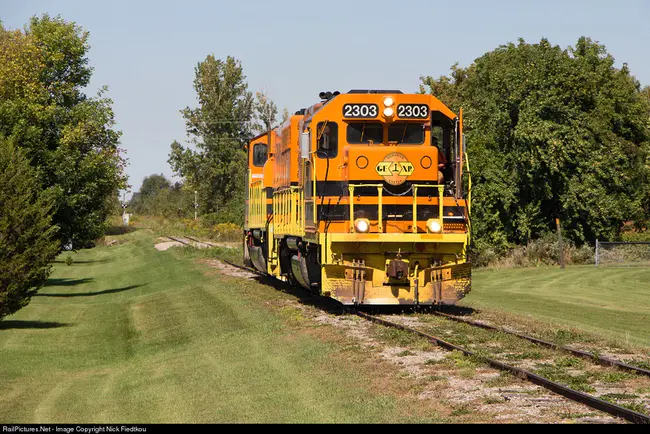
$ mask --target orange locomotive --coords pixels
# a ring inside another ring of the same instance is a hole
[[[471,271],[466,255],[469,238],[469,201],[462,189],[463,166],[465,160],[461,119],[432,95],[402,93],[394,90],[352,90],[346,94],[321,92],[321,102],[299,111],[283,124],[251,140],[248,146],[249,166],[248,189],[244,235],[244,261],[261,271],[301,286],[347,305],[426,305],[453,304],[470,291]]]

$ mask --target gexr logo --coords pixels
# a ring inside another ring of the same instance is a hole
[[[399,153],[391,153],[382,161],[378,163],[375,169],[379,176],[383,177],[386,182],[392,185],[399,185],[405,182],[408,177],[413,173],[414,169],[413,164],[409,162],[403,154]]]

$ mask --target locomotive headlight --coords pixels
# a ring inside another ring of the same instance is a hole
[[[354,223],[355,230],[358,232],[364,233],[369,231],[369,222],[368,220],[364,218],[359,218],[361,219],[356,219]]]
[[[392,117],[394,113],[394,112],[393,108],[389,107],[385,107],[383,111],[383,115],[386,117]]]
[[[441,232],[442,227],[439,221],[435,219],[429,219],[427,222],[427,227],[431,233],[437,233]]]
[[[394,103],[394,101],[392,97],[386,97],[383,101],[385,107],[391,107]]]

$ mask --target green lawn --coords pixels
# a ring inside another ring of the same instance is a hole
[[[577,328],[625,343],[650,347],[650,268],[597,268],[593,266],[572,266],[562,270],[558,268],[535,268],[527,269],[477,270],[473,272],[472,292],[462,301],[463,305],[481,309],[492,309],[518,314],[529,315],[547,322]]]
[[[131,241],[118,246],[97,248],[74,253],[74,265],[65,265],[66,252],[60,256],[50,280],[28,306],[0,323],[0,423],[136,423],[159,422],[179,423],[262,422],[276,423],[295,422],[429,422],[442,420],[415,400],[403,399],[388,388],[377,387],[380,366],[355,355],[346,361],[332,342],[288,325],[280,313],[262,306],[263,297],[282,296],[276,289],[253,282],[219,275],[187,254],[172,250],[160,252],[153,248],[154,239],[143,230],[123,236]]]

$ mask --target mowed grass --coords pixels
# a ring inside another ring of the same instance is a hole
[[[59,257],[49,282],[27,307],[0,323],[0,423],[295,423],[433,422],[441,420],[425,408],[376,385],[380,376],[364,358],[342,359],[337,344],[289,326],[277,312],[263,307],[257,291],[278,291],[251,281],[221,276],[185,253],[154,250],[154,239],[143,230],[124,235],[123,244],[75,252],[73,266],[65,265],[66,252]]]
[[[552,324],[572,327],[596,334],[621,343],[650,347],[650,268],[633,267],[627,268],[597,268],[593,266],[572,266],[562,270],[558,268],[503,269],[497,270],[477,270],[473,272],[472,292],[462,301],[462,305],[480,309],[489,309],[530,316]]]

